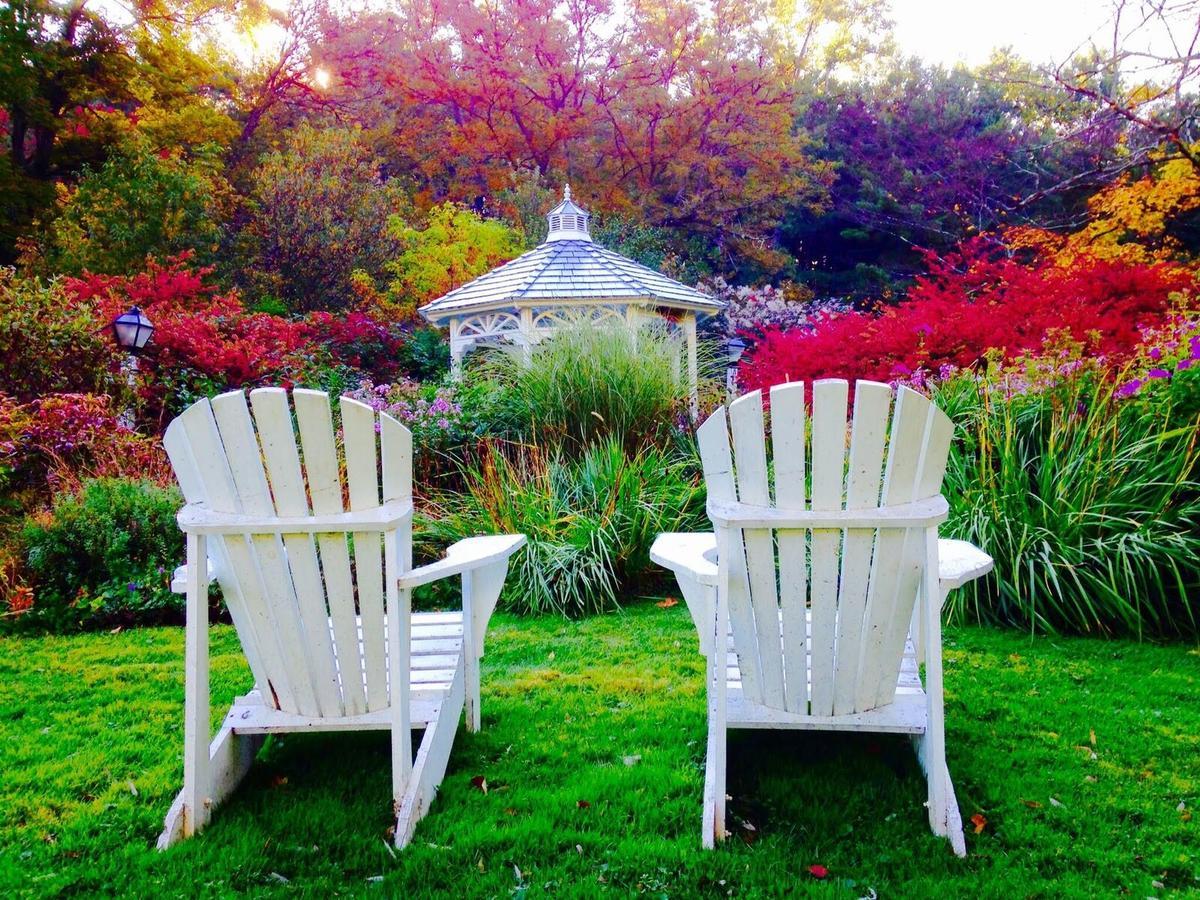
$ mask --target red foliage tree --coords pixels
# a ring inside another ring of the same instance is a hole
[[[1068,332],[1087,352],[1115,359],[1128,355],[1140,341],[1139,327],[1159,323],[1172,306],[1172,297],[1196,288],[1196,273],[1168,263],[1138,264],[1079,255],[1066,266],[1043,257],[1023,262],[984,238],[975,238],[944,257],[927,256],[929,272],[918,279],[902,303],[876,312],[852,312],[831,317],[806,330],[768,329],[742,363],[738,382],[749,391],[788,381],[836,377],[890,381],[920,370],[934,371],[946,364],[962,369],[976,365],[990,349],[1009,359],[1040,348],[1053,333]]]

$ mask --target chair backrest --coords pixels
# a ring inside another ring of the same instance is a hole
[[[711,513],[714,503],[733,502],[803,516],[840,510],[863,510],[862,521],[880,518],[875,527],[815,528],[792,524],[785,528],[718,526],[719,565],[727,590],[729,620],[745,693],[752,701],[789,712],[828,716],[861,712],[893,702],[908,629],[926,560],[925,527],[887,527],[879,511],[939,496],[952,434],[951,420],[920,394],[901,386],[893,406],[890,386],[865,380],[855,383],[853,418],[847,426],[848,383],[840,379],[814,382],[810,415],[802,382],[779,385],[770,390],[770,434],[765,429],[762,393],[753,391],[713,414],[698,430]]]
[[[256,533],[251,525],[245,533],[209,536],[208,556],[264,702],[284,711],[308,716],[339,717],[388,707],[383,539],[381,532]],[[348,397],[341,397],[341,441],[335,432],[328,394],[295,389],[291,405],[284,389],[252,390],[248,401],[240,390],[196,402],[169,425],[163,441],[187,503],[210,511],[262,518],[322,516],[343,513],[346,499],[352,513],[376,509],[386,503],[411,499],[412,441],[410,431],[392,418]],[[411,530],[406,524],[397,535],[400,568],[411,568]]]

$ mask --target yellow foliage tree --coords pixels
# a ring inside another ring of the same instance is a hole
[[[433,207],[422,228],[415,227],[398,216],[392,216],[389,225],[389,235],[401,242],[403,249],[400,255],[384,267],[392,276],[384,302],[392,314],[411,315],[416,307],[441,295],[519,254],[523,248],[522,234],[500,220],[482,218],[468,209],[452,202]]]
[[[1170,231],[1170,226],[1182,216],[1200,208],[1200,174],[1188,159],[1177,158],[1161,161],[1150,171],[1139,177],[1121,177],[1088,199],[1089,220],[1081,229],[1065,236],[1034,227],[1013,228],[1006,232],[1007,244],[1014,249],[1030,249],[1051,255],[1060,265],[1067,266],[1080,256],[1118,260],[1130,263],[1150,263],[1177,258],[1182,250],[1180,242]]]

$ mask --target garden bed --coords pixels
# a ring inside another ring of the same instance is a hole
[[[439,798],[408,849],[394,853],[386,844],[390,818],[387,736],[380,734],[288,737],[267,747],[243,787],[202,836],[162,855],[152,847],[182,773],[183,631],[176,628],[132,629],[115,634],[0,638],[0,892],[10,897],[119,892],[129,896],[222,895],[235,891],[462,896],[628,895],[683,896],[772,895],[789,885],[824,896],[1102,896],[1158,896],[1200,888],[1200,861],[1191,812],[1200,799],[1200,652],[1190,646],[1041,637],[997,629],[951,628],[945,637],[949,763],[968,824],[968,858],[959,860],[927,830],[922,779],[905,742],[814,734],[736,735],[731,742],[732,841],[712,854],[699,850],[704,734],[702,659],[683,603],[665,609],[640,601],[623,612],[570,622],[557,617],[495,616],[483,664],[483,733],[459,733]],[[230,627],[213,629],[214,722],[250,678]]]

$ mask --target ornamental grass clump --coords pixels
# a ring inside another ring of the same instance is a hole
[[[456,540],[480,533],[524,533],[530,541],[525,549],[514,558],[500,603],[510,610],[534,613],[554,612],[571,617],[617,609],[619,596],[652,572],[647,552],[658,532],[699,530],[705,526],[704,493],[694,459],[648,447],[630,453],[613,437],[586,448],[578,457],[527,444],[488,443],[475,460],[463,465],[463,492],[445,492],[432,500],[418,530],[417,540],[427,548],[440,547]]]
[[[1015,624],[1039,630],[1108,634],[1196,634],[1200,600],[1200,414],[1181,413],[1170,389],[1123,398],[1117,391],[1128,376],[1083,364],[1052,379],[957,376],[937,387],[934,400],[953,417],[958,434],[950,458],[944,490],[952,509],[943,533],[981,545],[996,560],[996,572],[950,595],[951,616]]]
[[[580,448],[615,435],[630,450],[656,441],[686,415],[688,390],[682,344],[659,327],[628,328],[623,325],[606,326],[580,322],[535,345],[527,360],[520,351],[495,353],[484,366],[485,374],[502,385],[499,428],[511,435],[540,444]]]

